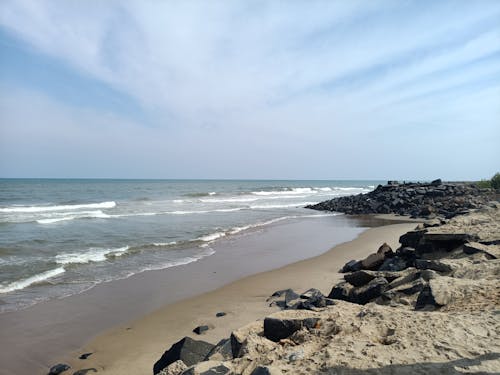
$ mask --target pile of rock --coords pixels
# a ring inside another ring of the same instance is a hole
[[[340,197],[305,207],[317,210],[341,212],[348,214],[394,214],[410,216],[414,218],[434,218],[441,217],[446,219],[469,212],[469,210],[481,207],[493,199],[495,193],[490,189],[481,189],[471,183],[443,183],[440,179],[427,183],[399,183],[395,181],[388,181],[387,185],[379,185],[373,192],[351,196]]]
[[[276,291],[266,302],[283,309],[259,321],[253,322],[235,331],[215,345],[186,337],[171,346],[154,365],[154,374],[177,375],[245,374],[252,375],[292,373],[359,373],[350,369],[390,363],[386,373],[454,373],[455,366],[477,366],[483,359],[485,363],[481,373],[493,373],[500,369],[500,355],[495,354],[500,348],[497,337],[500,327],[497,311],[500,305],[500,204],[495,204],[471,215],[456,217],[443,226],[426,228],[420,226],[400,237],[401,245],[395,252],[385,243],[375,252],[364,259],[350,261],[343,267],[344,281],[334,285],[328,297],[315,288],[298,294],[291,289]],[[407,358],[400,353],[412,347],[411,356]],[[423,339],[415,341],[415,331]],[[452,312],[452,318],[441,312]]]

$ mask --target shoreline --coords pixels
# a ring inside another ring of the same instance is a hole
[[[269,307],[266,300],[275,290],[289,288],[301,291],[304,286],[318,288],[327,294],[333,282],[337,281],[341,276],[338,271],[344,263],[352,259],[363,257],[374,251],[384,242],[396,248],[399,236],[414,228],[416,223],[398,223],[372,218],[368,218],[379,222],[380,226],[370,228],[365,230],[352,240],[341,243],[318,255],[267,271],[240,278],[216,289],[169,304],[127,323],[116,326],[98,334],[77,350],[58,358],[54,363],[61,361],[72,365],[72,371],[85,368],[94,368],[101,374],[121,374],[126,373],[147,374],[151,373],[153,364],[171,344],[185,336],[214,343],[221,337],[226,337],[235,329],[278,310],[276,307]],[[211,328],[202,335],[193,334],[192,329],[200,325],[207,325]],[[87,360],[76,359],[81,353],[93,352]],[[228,315],[218,318],[214,315],[218,312],[224,312]],[[362,221],[367,218],[357,217]]]

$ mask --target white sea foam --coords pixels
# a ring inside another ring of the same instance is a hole
[[[207,195],[212,196],[218,194],[215,192],[211,192]]]
[[[284,190],[261,191],[256,191],[252,192],[253,195],[264,196],[271,195],[275,195],[306,194],[313,194],[317,193],[317,191],[311,188],[307,187],[308,188],[296,188]]]
[[[185,201],[181,199],[176,199],[172,201],[175,203],[182,203]]]
[[[177,244],[179,242],[175,241],[170,241],[172,242],[158,243],[153,243],[154,246],[161,247],[166,246],[164,247],[168,246],[172,246]]]
[[[36,220],[40,224],[50,224],[62,221],[66,221],[70,220],[86,218],[110,218],[111,216],[106,214],[99,210],[97,211],[93,211],[73,212],[61,214],[62,213],[57,213],[51,214],[49,218]],[[43,215],[46,216],[48,215]]]
[[[54,269],[32,276],[28,278],[9,283],[5,286],[0,287],[0,293],[7,293],[18,290],[24,289],[29,286],[46,280],[52,278],[65,272],[63,266],[58,268]]]
[[[225,232],[216,232],[214,233],[199,237],[196,240],[198,241],[211,242],[223,237],[227,235],[226,234]]]
[[[124,247],[116,248],[92,248],[80,253],[72,253],[60,254],[56,255],[55,259],[56,263],[65,265],[70,264],[84,264],[92,262],[101,262],[106,260],[110,256],[120,256],[127,252],[129,245]]]
[[[279,205],[275,205],[269,204],[271,205],[255,205],[249,207],[252,209],[265,209],[282,208],[299,207],[312,204],[316,204],[318,202],[297,202],[295,203],[285,204]]]
[[[11,213],[30,213],[39,212],[58,211],[62,211],[84,209],[95,209],[93,208],[102,209],[107,209],[112,208],[116,206],[116,202],[112,201],[108,201],[106,202],[85,204],[73,205],[64,205],[42,206],[11,206],[4,208],[0,208],[0,212]]]

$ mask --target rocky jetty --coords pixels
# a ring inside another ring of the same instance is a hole
[[[436,218],[448,219],[458,215],[467,213],[472,209],[476,209],[483,206],[493,199],[495,195],[494,191],[490,189],[482,189],[471,183],[444,183],[440,179],[427,183],[400,183],[396,181],[390,181],[385,185],[379,185],[374,191],[364,194],[336,198],[305,207],[317,210],[341,212],[348,214],[395,214],[427,219]]]
[[[278,290],[266,302],[279,307],[280,311],[240,328],[216,345],[184,338],[168,349],[154,366],[154,374],[175,375],[244,374],[249,375],[272,374],[460,374],[500,374],[500,283],[500,204],[492,203],[476,212],[453,218],[443,225],[428,227],[420,226],[400,237],[400,247],[394,250],[385,244],[367,258],[348,262],[343,268],[344,280],[334,285],[327,296],[317,289],[310,289],[300,294],[290,289]]]

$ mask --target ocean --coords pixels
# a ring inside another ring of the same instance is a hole
[[[214,254],[213,243],[263,229],[267,226],[277,223],[336,214],[307,210],[303,206],[339,196],[363,193],[373,190],[380,181],[341,181],[157,180],[0,179],[0,313],[25,308],[42,301],[80,293],[100,283],[126,278],[143,271],[165,269],[190,263]]]

